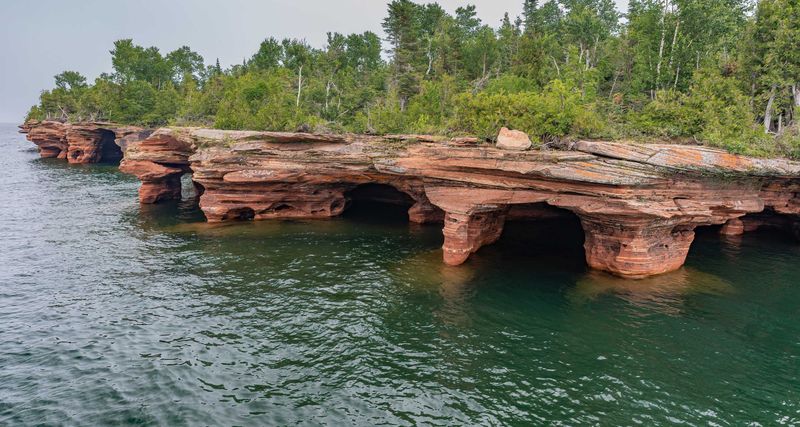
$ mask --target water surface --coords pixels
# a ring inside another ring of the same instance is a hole
[[[582,233],[575,223],[513,224],[498,244],[481,250],[467,265],[455,268],[440,263],[441,229],[413,226],[386,212],[364,211],[330,221],[273,221],[216,226],[206,224],[191,202],[140,207],[136,200],[137,181],[109,165],[71,166],[56,160],[42,160],[12,125],[0,125],[0,348],[0,425],[346,425],[531,425],[663,425],[797,425],[800,418],[800,246],[782,234],[758,233],[724,241],[712,232],[700,233],[683,271],[642,281],[626,281],[585,270],[581,245]]]

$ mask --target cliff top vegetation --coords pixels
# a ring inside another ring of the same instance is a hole
[[[193,125],[230,129],[379,133],[422,133],[493,138],[502,125],[527,132],[535,141],[546,142],[566,137],[691,141],[750,155],[800,157],[800,4],[795,0],[762,0],[755,4],[748,0],[631,0],[625,15],[618,13],[612,0],[525,0],[522,17],[506,16],[497,27],[478,20],[475,6],[463,6],[451,14],[435,3],[420,4],[407,0],[392,0],[382,23],[386,40],[371,32],[346,35],[329,32],[325,47],[316,48],[300,40],[266,38],[250,59],[226,69],[206,61],[187,46],[162,55],[158,48],[139,46],[129,39],[115,41],[111,52],[113,70],[90,83],[78,72],[66,71],[55,76],[55,88],[41,92],[39,103],[31,108],[27,118],[75,121],[102,120],[150,126]]]

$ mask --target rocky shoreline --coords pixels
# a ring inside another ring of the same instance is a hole
[[[42,157],[62,158],[72,163],[114,162],[121,158],[120,170],[137,176],[143,182],[138,195],[142,204],[180,198],[182,176],[189,172],[198,190],[200,207],[209,222],[255,219],[332,217],[343,213],[354,199],[367,199],[406,205],[411,223],[443,223],[443,259],[446,264],[459,265],[482,246],[497,241],[506,221],[544,218],[556,215],[577,215],[584,229],[586,260],[590,267],[624,277],[641,278],[676,270],[684,264],[697,226],[723,225],[721,232],[728,235],[740,234],[763,225],[779,226],[797,233],[800,228],[800,161],[748,158],[705,147],[676,145],[641,145],[615,142],[575,141],[550,151],[530,150],[524,135],[503,131],[500,145],[488,144],[473,138],[446,138],[423,135],[343,135],[219,130],[196,128],[164,128],[152,130],[106,123],[68,124],[50,121],[25,123],[20,130],[38,146]]]

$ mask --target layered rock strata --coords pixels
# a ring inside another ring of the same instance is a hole
[[[410,203],[409,220],[417,223],[444,222],[443,262],[454,265],[465,262],[472,253],[500,238],[506,220],[535,219],[552,215],[553,207],[577,216],[584,229],[586,261],[590,267],[625,277],[640,278],[675,270],[683,265],[698,226],[724,225],[723,232],[734,234],[747,229],[749,215],[769,210],[796,229],[800,213],[800,163],[776,159],[754,159],[698,146],[650,145],[588,141],[579,141],[552,151],[511,151],[469,138],[451,139],[417,135],[378,136],[208,130],[196,128],[165,128],[128,147],[121,168],[143,180],[140,199],[145,204],[180,196],[180,176],[190,171],[202,194],[199,204],[210,223],[241,219],[324,218],[342,214],[363,186],[386,192],[385,199],[399,190]]]
[[[188,135],[191,130],[185,129],[159,129],[152,133],[149,137],[128,146],[123,160],[120,165],[120,170],[137,176],[142,182],[139,192],[140,203],[154,203],[164,200],[181,199],[181,177],[186,173],[192,171],[189,167],[189,156],[197,150],[197,142]]]
[[[134,126],[123,126],[110,123],[97,122],[72,124],[53,121],[29,121],[20,127],[20,132],[26,134],[27,139],[37,145],[42,158],[52,158],[65,159],[70,163],[118,163],[122,159],[124,151],[128,145],[148,137],[152,131]]]

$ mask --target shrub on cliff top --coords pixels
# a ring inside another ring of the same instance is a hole
[[[215,127],[226,129],[284,130],[294,130],[304,115],[296,108],[294,99],[291,93],[291,83],[286,72],[248,72],[236,78],[225,79],[224,86],[215,121]]]
[[[779,153],[793,159],[800,159],[800,122],[785,129],[782,134],[777,137],[777,149]]]
[[[452,121],[452,129],[486,138],[494,138],[501,127],[507,127],[523,131],[529,134],[534,141],[564,136],[576,131],[583,136],[590,136],[601,126],[602,120],[590,106],[581,102],[580,92],[560,80],[554,80],[540,92],[527,91],[514,93],[501,92],[497,93],[482,92],[477,94],[466,93],[459,96],[456,101],[456,108]]]
[[[659,91],[655,100],[649,103],[639,112],[633,112],[629,115],[630,129],[645,135],[667,138],[692,138],[709,145],[722,148],[734,153],[753,155],[769,155],[773,150],[763,132],[756,128],[754,124],[756,120],[738,80],[729,75],[724,75],[722,69],[715,65],[698,70],[695,74],[692,85],[687,93],[672,91]]]

